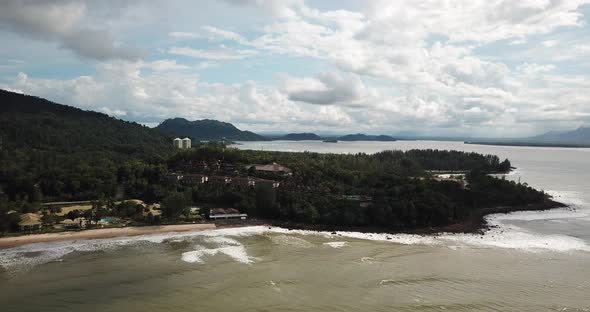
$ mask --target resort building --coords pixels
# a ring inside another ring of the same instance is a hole
[[[213,220],[224,219],[239,219],[243,220],[247,219],[247,214],[240,213],[237,209],[231,208],[212,208],[211,210],[210,208],[210,213],[209,218]]]
[[[86,228],[87,222],[86,218],[80,217],[82,218],[76,218],[72,220],[70,219],[66,219],[60,222],[61,225],[66,229],[77,229]]]
[[[178,149],[181,149],[182,147],[182,140],[179,138],[175,138],[173,141],[173,146]]]
[[[191,147],[191,140],[189,138],[185,138],[183,139],[182,140],[182,149],[190,149]]]
[[[191,139],[187,138],[182,139],[178,138],[175,138],[173,141],[173,146],[178,149],[190,149],[191,147]]]
[[[274,163],[263,165],[257,164],[250,166],[250,168],[254,168],[256,172],[272,174],[285,175],[290,175],[292,174],[292,170],[287,167],[273,162]]]
[[[18,223],[20,231],[36,231],[41,229],[42,224],[40,215],[35,213],[27,213],[22,215],[21,214],[21,219],[19,223]]]

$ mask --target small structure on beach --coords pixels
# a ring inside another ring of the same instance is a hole
[[[81,217],[81,218],[70,219],[66,219],[60,222],[61,225],[66,229],[81,229],[86,228],[87,222],[86,218]]]
[[[209,219],[215,220],[222,219],[237,219],[246,220],[247,218],[247,214],[241,213],[236,209],[232,208],[214,208],[210,209]]]
[[[22,215],[21,214],[21,219],[19,223],[18,223],[20,231],[36,231],[41,229],[42,224],[40,215],[35,213],[27,213]]]

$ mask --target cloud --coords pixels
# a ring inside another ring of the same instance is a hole
[[[205,50],[198,49],[194,49],[189,47],[173,47],[168,50],[168,54],[180,55],[195,58],[209,60],[220,61],[239,60],[256,56],[258,52],[254,50],[248,50],[230,49],[222,46],[217,49]]]
[[[336,73],[323,73],[312,79],[294,80],[290,79],[285,82],[285,89],[290,100],[300,102],[323,105],[329,105],[336,104],[352,106],[359,105],[359,101],[368,96],[369,92],[361,80],[357,75],[352,75],[342,76]]]
[[[0,29],[30,38],[53,42],[61,49],[73,51],[86,59],[96,60],[96,73],[84,76],[41,79],[34,77],[35,67],[28,58],[16,54],[9,57],[26,60],[26,64],[1,63],[3,87],[39,95],[143,122],[155,122],[165,117],[214,118],[234,122],[253,130],[318,130],[338,131],[344,127],[389,133],[401,130],[429,129],[439,134],[514,135],[542,130],[546,127],[574,127],[576,123],[589,121],[588,73],[590,52],[583,6],[587,0],[500,1],[397,1],[375,0],[347,6],[348,2],[322,4],[320,8],[310,1],[227,0],[213,3],[173,0],[164,6],[142,1],[132,3],[123,13],[96,14],[96,3],[70,0],[8,1],[0,3]],[[226,83],[208,83],[210,70],[199,77],[194,72],[212,66],[216,67],[215,79]],[[133,42],[151,49],[145,54],[120,42],[121,38],[133,38]],[[32,74],[15,76],[20,71]],[[92,67],[82,72],[92,73]],[[108,15],[105,23],[98,22]]]
[[[30,1],[7,0],[0,2],[0,29],[10,31],[30,38],[58,42],[59,46],[72,51],[83,57],[100,60],[117,59],[135,60],[141,57],[141,53],[136,49],[123,47],[116,43],[110,32],[106,30],[90,28],[82,25],[88,11],[84,2],[71,0]]]

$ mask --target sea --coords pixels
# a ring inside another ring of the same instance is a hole
[[[269,141],[265,142],[242,142],[234,146],[241,149],[338,153],[373,153],[384,150],[433,149],[471,151],[508,158],[517,169],[505,176],[545,191],[569,207],[539,212],[520,212],[488,216],[491,229],[483,234],[394,235],[347,232],[313,232],[261,226],[221,229],[190,233],[175,233],[108,239],[32,244],[0,251],[0,311],[372,311],[590,311],[590,149],[469,145],[461,142],[417,141],[374,142]]]

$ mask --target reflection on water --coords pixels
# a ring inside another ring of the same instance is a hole
[[[588,311],[590,288],[590,210],[587,205],[590,201],[590,156],[589,149],[554,149],[465,145],[455,142],[344,142],[335,144],[316,142],[265,142],[243,144],[240,148],[349,152],[420,148],[471,150],[509,158],[519,169],[509,177],[552,192],[560,200],[574,204],[573,208],[539,212],[525,212],[491,217],[491,221],[499,226],[485,235],[448,235],[428,236],[349,233],[315,233],[260,227],[101,240],[39,244],[0,251],[0,302],[4,311],[318,311]]]

